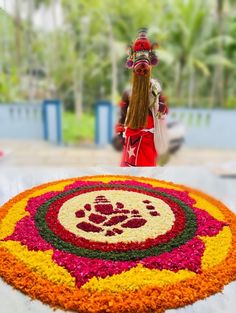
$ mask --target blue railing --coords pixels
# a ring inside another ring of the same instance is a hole
[[[41,103],[20,103],[4,104],[0,104],[0,138],[13,139],[29,139],[40,140],[44,139],[53,143],[60,144],[62,140],[61,106],[61,102],[58,100],[46,100]]]

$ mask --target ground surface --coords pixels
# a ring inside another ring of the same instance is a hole
[[[94,145],[83,145],[75,147],[56,146],[43,141],[11,140],[4,140],[0,139],[0,149],[5,151],[5,157],[0,157],[0,166],[47,166],[82,167],[105,166],[119,166],[121,154],[113,149],[112,146],[101,147],[97,147]],[[216,150],[191,148],[183,147],[176,153],[170,157],[168,165],[187,165],[196,166],[201,165],[206,167],[215,173],[219,174],[236,175],[236,150]]]

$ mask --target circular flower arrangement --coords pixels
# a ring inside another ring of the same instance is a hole
[[[29,295],[53,306],[83,312],[162,312],[166,309],[179,307],[206,297],[221,290],[223,286],[236,278],[236,216],[220,202],[198,191],[188,187],[154,179],[126,176],[95,176],[70,179],[48,183],[23,192],[5,204],[0,211],[0,275],[9,283]]]

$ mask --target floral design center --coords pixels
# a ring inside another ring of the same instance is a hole
[[[105,196],[101,195],[96,197],[92,205],[88,203],[84,204],[84,209],[85,210],[81,209],[75,212],[75,216],[80,219],[85,217],[86,213],[84,212],[89,211],[88,222],[83,221],[78,223],[77,226],[80,229],[87,232],[100,232],[106,229],[105,236],[113,236],[118,235],[123,233],[123,228],[139,228],[146,224],[147,220],[140,214],[139,210],[135,209],[130,210],[125,208],[125,205],[121,202],[116,202],[114,206]],[[151,216],[160,216],[160,214],[154,207],[149,200],[142,201],[145,205]]]
[[[132,241],[130,235],[136,239],[141,229],[148,227],[154,230],[152,236],[154,239],[158,234],[158,230],[161,233],[171,229],[175,219],[174,215],[167,204],[162,200],[149,196],[143,199],[143,195],[139,193],[123,191],[103,190],[102,193],[98,191],[91,191],[90,201],[82,194],[64,203],[61,208],[58,215],[58,219],[65,228],[71,232],[77,234],[82,232],[84,238],[103,241],[110,237],[109,242],[116,242],[124,238],[128,241]],[[165,224],[161,222],[164,219],[169,222]],[[152,226],[160,224],[160,228]],[[165,230],[162,230],[163,225],[165,225]],[[114,240],[111,239],[113,236]]]

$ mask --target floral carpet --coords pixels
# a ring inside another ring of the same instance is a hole
[[[225,285],[236,279],[236,216],[222,203],[198,190],[168,182],[153,179],[129,176],[106,176],[102,175],[74,178],[52,182],[32,188],[16,196],[0,208],[0,275],[10,284],[34,299],[38,299],[52,306],[84,313],[93,312],[163,312],[167,309],[180,307],[207,297],[222,290]]]

